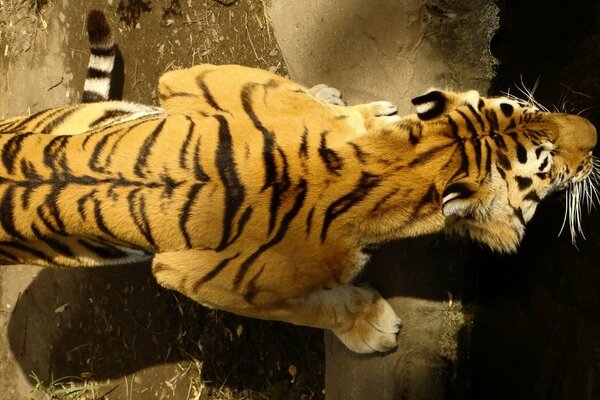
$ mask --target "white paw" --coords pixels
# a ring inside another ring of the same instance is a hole
[[[396,337],[400,329],[401,321],[396,314],[388,302],[375,292],[372,304],[365,310],[355,315],[354,322],[350,328],[342,332],[334,332],[341,341],[351,350],[358,353],[387,352],[397,348]]]
[[[345,106],[344,102],[341,98],[341,92],[337,89],[324,84],[318,84],[309,89],[309,93],[319,101],[325,104],[330,104],[340,106]]]
[[[386,101],[379,101],[370,103],[368,104],[371,108],[373,115],[377,117],[387,116],[391,116],[397,113],[398,109],[393,103]],[[399,116],[398,119],[399,121]]]

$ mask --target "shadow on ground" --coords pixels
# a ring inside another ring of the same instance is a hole
[[[248,319],[205,308],[178,294],[161,288],[154,281],[148,265],[85,269],[43,269],[17,302],[8,327],[10,346],[25,374],[33,372],[44,382],[53,377],[75,376],[102,380],[118,378],[155,365],[197,359],[203,362],[202,374],[205,381],[217,387],[222,385],[232,389],[254,390],[269,394],[273,398],[299,398],[303,395],[320,394],[322,385],[322,331],[276,323]],[[293,383],[288,369],[293,364],[298,373]]]

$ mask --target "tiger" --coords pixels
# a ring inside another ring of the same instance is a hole
[[[201,304],[245,316],[331,330],[348,349],[358,353],[388,352],[394,349],[401,322],[389,303],[375,289],[351,283],[369,261],[368,248],[393,240],[437,233],[461,234],[498,252],[515,252],[539,203],[551,193],[575,187],[587,187],[597,173],[592,151],[596,144],[596,128],[584,117],[543,111],[531,104],[509,97],[483,97],[476,91],[458,92],[432,89],[412,100],[416,112],[400,118],[395,105],[384,101],[343,107],[335,91],[325,90],[333,100],[324,102],[302,85],[264,70],[240,66],[204,64],[163,74],[158,83],[160,108],[118,113],[121,102],[95,102],[58,108],[0,122],[0,263],[9,264],[25,263],[43,266],[89,267],[147,261],[159,285],[179,292]]]

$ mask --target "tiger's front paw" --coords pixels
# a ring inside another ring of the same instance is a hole
[[[397,108],[393,103],[386,101],[378,101],[369,103],[358,106],[365,122],[366,129],[381,128],[389,124],[395,123],[401,120],[401,118],[397,113]]]
[[[350,328],[343,331],[334,331],[337,337],[352,351],[359,353],[387,352],[397,348],[396,337],[400,329],[401,322],[388,302],[378,294],[375,294],[373,301],[367,309],[359,313],[355,314],[355,318]]]
[[[344,102],[341,98],[341,92],[337,89],[329,86],[325,84],[318,84],[309,89],[309,93],[315,98],[319,101],[324,104],[330,104],[340,106],[345,106]]]

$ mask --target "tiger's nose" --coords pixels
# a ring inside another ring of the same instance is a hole
[[[589,151],[593,150],[597,142],[597,134],[596,129],[592,123],[585,118],[578,116],[566,114],[561,114],[558,120],[559,128],[559,140],[565,144],[569,145],[583,151]]]

